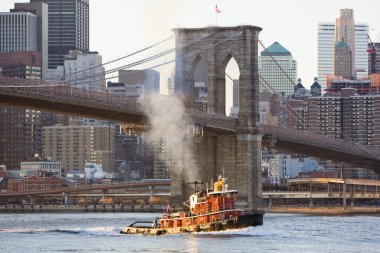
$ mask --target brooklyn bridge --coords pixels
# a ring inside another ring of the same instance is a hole
[[[261,28],[253,26],[239,26],[235,27],[213,27],[190,29],[174,29],[175,39],[175,94],[182,99],[186,109],[188,127],[202,130],[193,132],[195,160],[207,161],[199,164],[199,180],[206,180],[222,173],[228,178],[230,187],[235,188],[240,192],[239,204],[246,209],[258,208],[262,207],[261,156],[262,145],[269,145],[281,150],[354,164],[358,166],[376,169],[380,161],[380,150],[373,147],[359,145],[347,139],[336,139],[311,132],[273,125],[261,125],[259,118],[259,85],[261,81],[258,72],[258,57],[259,35]],[[149,131],[150,122],[144,111],[144,104],[135,97],[128,97],[107,92],[75,88],[68,81],[52,82],[37,80],[16,79],[7,77],[0,77],[0,104],[64,113],[125,123]],[[232,58],[236,61],[240,71],[239,82],[239,111],[237,119],[225,116],[225,98],[226,66]],[[202,60],[207,62],[207,110],[201,110],[197,107],[194,98],[194,75],[196,66]],[[180,175],[173,175],[171,196],[174,202],[181,202],[185,186],[185,182]],[[155,66],[167,64],[163,62]],[[170,98],[162,96],[163,100]],[[143,61],[150,61],[149,57]]]

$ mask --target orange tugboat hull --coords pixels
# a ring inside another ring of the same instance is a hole
[[[200,232],[206,232],[221,231],[237,229],[246,228],[246,227],[262,225],[263,223],[263,212],[253,212],[249,213],[246,213],[240,216],[233,217],[232,219],[216,220],[212,222],[205,222],[190,224],[190,220],[188,225],[185,220],[197,218],[198,221],[200,217],[190,217],[187,219],[182,219],[182,223],[187,225],[181,226],[175,226],[176,221],[172,220],[173,221],[169,223],[174,227],[139,227],[129,226],[122,229],[119,233],[126,234],[133,234],[152,235],[175,234],[185,233]]]
[[[190,196],[189,200],[183,203],[190,209],[188,211],[170,212],[170,208],[167,208],[167,213],[164,213],[161,218],[158,218],[154,221],[138,221],[123,229],[119,233],[128,234],[143,234],[150,235],[173,234],[195,232],[206,232],[219,231],[244,228],[254,226],[263,225],[263,211],[252,211],[248,212],[240,209],[236,209],[236,203],[237,190],[228,190],[225,183],[225,179],[219,176],[218,181],[214,183],[214,190],[196,192]],[[195,180],[194,185],[199,184]]]

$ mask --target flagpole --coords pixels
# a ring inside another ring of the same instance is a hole
[[[217,25],[217,17],[219,13],[221,13],[216,4],[215,7],[215,15],[216,27]]]

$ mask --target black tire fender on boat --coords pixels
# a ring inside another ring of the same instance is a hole
[[[216,226],[216,230],[218,231],[223,230],[223,227],[221,223],[217,223]]]
[[[211,223],[210,226],[209,230],[212,231],[216,230],[215,225],[215,223]]]
[[[226,223],[226,227],[230,229],[233,228],[234,228],[235,222],[232,220],[228,220]]]

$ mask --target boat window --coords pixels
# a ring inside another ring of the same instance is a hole
[[[130,227],[139,228],[153,228],[154,226],[154,222],[136,222],[132,224],[131,223]]]

